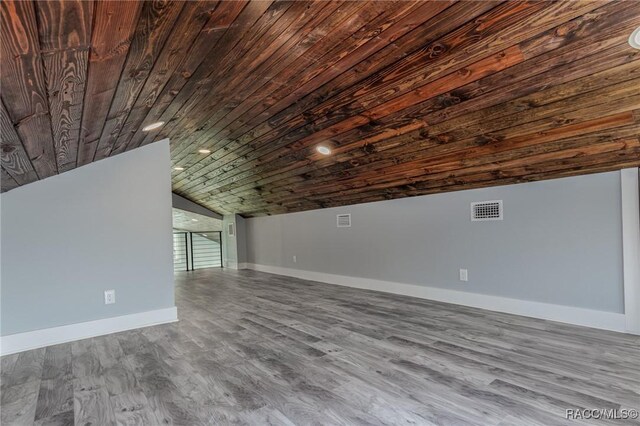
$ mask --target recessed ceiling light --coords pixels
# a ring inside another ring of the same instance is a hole
[[[638,27],[630,36],[628,41],[631,46],[636,49],[640,49],[640,27]]]
[[[191,219],[192,221],[196,222],[199,220],[195,219]]]
[[[156,122],[143,127],[143,129],[142,130],[146,132],[149,131],[156,129],[164,125],[164,122]]]
[[[207,149],[200,149],[198,152],[202,154],[207,154],[211,153],[211,151]]]
[[[327,155],[331,154],[331,149],[325,146],[321,145],[316,147],[317,152],[321,153],[319,154]]]
[[[173,170],[178,171],[182,171],[185,169],[182,167],[174,167]]]

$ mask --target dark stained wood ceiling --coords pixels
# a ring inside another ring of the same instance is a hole
[[[640,1],[371,1],[367,2],[237,1],[148,2],[88,1],[15,2],[2,0],[1,77],[2,191],[170,137],[173,165],[185,169],[173,172],[173,191],[216,211],[254,216],[613,170],[640,165],[640,51],[631,48],[626,39],[640,23]],[[325,157],[314,150],[319,143],[332,147],[332,154]],[[167,124],[147,134],[141,128],[159,120]]]

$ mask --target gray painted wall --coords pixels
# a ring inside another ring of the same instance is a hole
[[[247,251],[246,244],[246,230],[245,219],[239,215],[235,214],[230,215],[224,215],[222,222],[223,226],[222,236],[223,250],[223,266],[228,268],[237,269],[240,263],[246,262]],[[228,234],[228,224],[234,223],[235,233],[234,237]]]
[[[247,248],[246,223],[246,219],[239,215],[235,215],[236,224],[237,242],[237,260],[238,264],[247,262]]]
[[[218,213],[208,209],[181,196],[172,192],[172,203],[173,207],[182,210],[198,214],[217,219],[221,220],[223,216]]]
[[[425,196],[251,219],[247,220],[247,262],[252,263],[428,286],[621,313],[623,309],[621,210],[620,173],[612,172],[602,174]],[[493,222],[470,222],[470,202],[504,199],[504,220]],[[337,213],[352,213],[352,228],[336,228]],[[459,268],[468,268],[469,282],[459,282]]]
[[[223,267],[228,268],[237,269],[238,265],[237,250],[237,240],[236,236],[230,236],[228,232],[228,226],[231,222],[235,225],[235,215],[224,215],[222,222],[223,229],[222,232],[223,254]],[[236,231],[237,233],[237,226]]]
[[[1,335],[5,335],[170,307],[174,306],[172,259],[172,233],[169,141],[162,141],[15,189],[0,196],[1,226]],[[103,292],[109,289],[116,289],[116,304],[104,305]]]

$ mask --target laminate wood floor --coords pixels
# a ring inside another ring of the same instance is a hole
[[[213,269],[177,274],[176,297],[180,322],[109,335],[3,357],[1,361],[1,425],[35,424],[44,425],[174,424],[179,425],[221,424],[280,425],[404,424],[427,425],[505,425],[638,424],[638,420],[565,420],[565,410],[581,408],[630,409],[640,407],[640,337],[602,331],[401,296],[335,286],[256,272]]]

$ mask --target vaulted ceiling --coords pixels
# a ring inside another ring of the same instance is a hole
[[[173,191],[216,211],[255,216],[604,171],[640,165],[640,55],[626,41],[640,21],[640,1],[358,1],[193,1],[189,2],[73,1],[2,1],[1,77],[2,191],[170,137],[173,166],[185,169],[173,171]],[[154,131],[142,132],[142,127],[161,120],[167,124]],[[326,157],[314,150],[321,143],[333,151]]]

